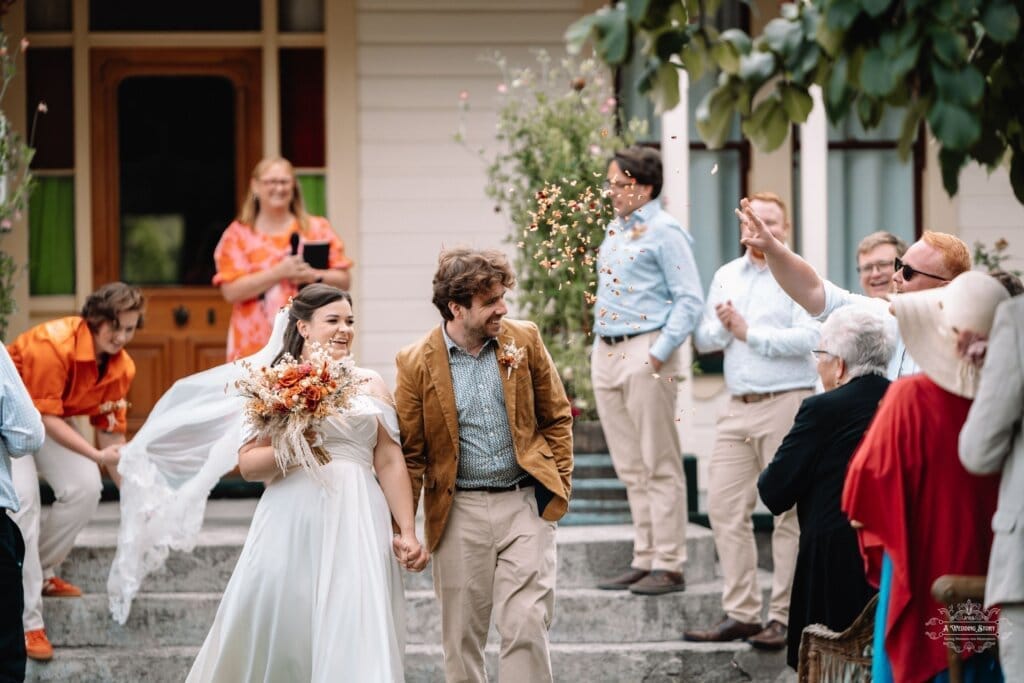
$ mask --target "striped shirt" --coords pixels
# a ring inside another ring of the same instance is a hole
[[[449,355],[449,363],[459,421],[459,453],[456,486],[460,488],[499,487],[512,486],[527,475],[517,463],[504,397],[501,372],[497,360],[497,340],[492,338],[485,343],[478,356],[474,357],[451,339],[442,323],[442,332]]]
[[[41,418],[32,401],[14,365],[6,348],[0,343],[0,508],[17,512],[19,508],[18,497],[14,487],[11,472],[11,456],[18,457],[35,452],[42,445],[45,433]]]

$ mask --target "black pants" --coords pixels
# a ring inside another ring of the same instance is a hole
[[[0,508],[0,683],[22,683],[25,677],[26,659],[25,641],[22,617],[24,606],[24,598],[22,585],[22,568],[25,550],[22,536],[17,526],[7,513],[6,509]]]

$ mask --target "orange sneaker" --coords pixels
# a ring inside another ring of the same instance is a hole
[[[47,661],[52,659],[54,651],[52,645],[48,639],[44,629],[38,629],[25,632],[26,653],[29,658],[40,661]]]
[[[44,580],[42,588],[42,595],[49,597],[81,597],[82,593],[81,589],[74,585],[69,583],[58,577],[55,576],[48,579]]]

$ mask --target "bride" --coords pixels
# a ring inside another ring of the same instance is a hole
[[[315,477],[300,468],[281,474],[268,440],[255,440],[247,424],[223,429],[217,444],[234,439],[239,469],[246,479],[263,481],[267,486],[254,514],[249,533],[209,633],[188,676],[188,681],[325,681],[330,680],[403,681],[404,600],[399,563],[413,571],[423,570],[429,556],[415,535],[411,490],[399,441],[397,419],[388,390],[378,374],[357,369],[367,380],[345,414],[326,418],[318,429],[324,449],[332,458]],[[162,425],[174,411],[158,404],[153,414],[158,424],[148,431],[133,456],[130,443],[124,459],[129,495],[122,503],[122,524],[118,551],[108,586],[113,614],[123,622],[142,576],[163,563],[168,546],[189,549],[195,538],[173,538],[168,523],[185,512],[167,512],[182,498],[195,498],[212,478],[201,472],[210,463],[190,464],[191,472],[175,472],[163,447],[197,440],[186,428]],[[275,361],[283,350],[303,359],[315,341],[339,359],[349,355],[353,318],[350,295],[331,286],[315,284],[302,289],[286,314],[279,314],[274,337],[266,350]],[[241,422],[238,396],[224,398],[223,394],[214,407],[231,413],[231,422]],[[222,367],[190,378],[191,383],[207,387],[225,378]],[[196,390],[175,386],[162,401],[176,407]],[[140,509],[143,489],[165,503],[162,509]],[[249,359],[254,366],[269,365],[267,352]],[[392,517],[400,533],[392,535]],[[212,459],[217,449],[206,447]]]

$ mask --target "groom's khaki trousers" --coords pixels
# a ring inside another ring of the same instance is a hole
[[[518,490],[495,493],[456,490],[442,538],[433,556],[432,567],[435,591],[440,602],[446,683],[479,683],[487,680],[484,662],[484,652],[492,610],[500,640],[498,679],[503,683],[542,683],[553,681],[549,653],[548,630],[553,615],[556,568],[555,524],[538,516],[534,488],[529,487]]]
[[[99,470],[95,462],[78,453],[63,447],[48,436],[35,455],[12,459],[12,479],[19,498],[20,511],[10,515],[17,524],[24,538],[25,550],[23,569],[24,606],[23,619],[25,631],[43,628],[42,605],[42,586],[44,579],[52,577],[56,569],[67,557],[73,547],[76,537],[92,518],[100,501],[102,486]],[[40,478],[44,479],[54,491],[55,500],[45,520],[41,522]]]

